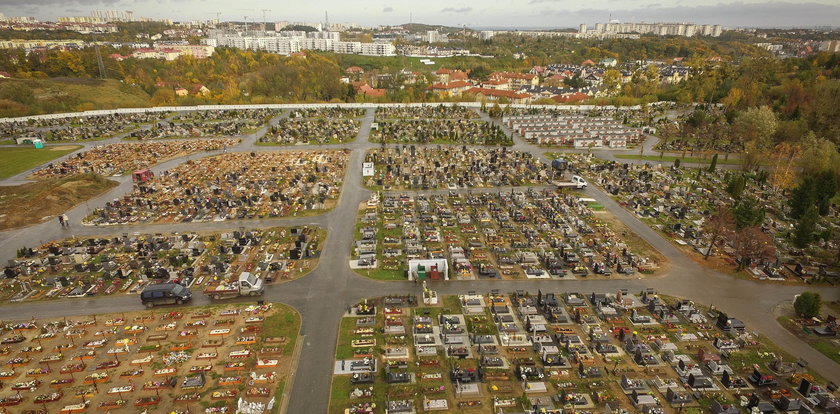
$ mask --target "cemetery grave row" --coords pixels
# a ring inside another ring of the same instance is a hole
[[[346,151],[285,151],[273,152],[231,153],[188,161],[151,179],[135,182],[132,192],[97,209],[84,220],[85,224],[99,225],[153,223],[168,223],[281,217],[307,212],[328,210],[333,206],[340,192],[348,155]]]
[[[189,111],[179,113],[174,121],[178,122],[209,121],[211,122],[222,119],[231,121],[246,122],[257,122],[264,124],[273,118],[279,116],[283,110],[264,108],[256,108],[254,109],[216,110],[211,110]]]
[[[655,261],[634,252],[635,246],[628,246],[576,195],[549,190],[530,189],[526,191],[489,192],[476,194],[418,195],[374,195],[362,209],[356,229],[356,236],[351,267],[359,269],[379,269],[402,275],[410,280],[437,279],[571,279],[583,277],[604,277],[635,276],[639,273],[652,273],[660,266]]]
[[[118,113],[106,115],[100,115],[79,117],[53,118],[0,123],[0,137],[13,139],[36,138],[46,142],[64,141],[69,142],[104,139],[138,128],[139,126],[163,120],[171,114],[166,112],[148,112],[146,113]]]
[[[660,151],[682,152],[684,158],[688,152],[691,156],[698,154],[727,153],[743,153],[745,141],[741,135],[727,120],[724,108],[708,105],[685,113],[673,120],[659,120],[659,140],[653,150]]]
[[[223,307],[200,307],[177,311],[129,312],[68,318],[9,322],[2,325],[2,354],[6,360],[1,370],[0,413],[73,413],[117,411],[183,413],[226,413],[247,405],[253,414],[268,413],[282,403],[278,389],[287,379],[300,322],[298,314],[286,305],[269,303],[258,305],[234,305]]]
[[[270,284],[301,277],[316,266],[326,234],[325,229],[310,227],[285,228],[281,227],[247,231],[243,230],[223,233],[143,234],[124,234],[120,236],[88,238],[76,238],[50,242],[34,248],[21,248],[16,259],[10,260],[3,269],[4,276],[0,283],[0,299],[17,301],[62,298],[83,298],[102,295],[138,295],[147,285],[157,282],[176,282],[192,289],[194,296],[214,285],[238,278],[241,273],[248,272]]]
[[[123,133],[128,133],[125,139],[143,140],[164,138],[219,137],[249,134],[267,124],[269,120],[281,114],[282,110],[268,109],[246,109],[242,110],[207,110],[181,112],[170,121],[165,120],[173,114],[169,112],[125,113],[77,117],[71,117],[0,123],[0,137],[14,139],[19,141],[37,139],[47,142],[71,142],[107,139]]]
[[[744,151],[743,141],[735,134],[728,138],[726,134],[722,134],[718,131],[732,127],[727,124],[711,125],[709,129],[692,132],[684,132],[675,123],[660,125],[659,134],[660,139],[654,147],[654,151],[665,152],[682,152],[683,158],[687,154],[691,156],[718,153],[725,153],[738,154]],[[707,137],[716,137],[711,140]]]
[[[259,143],[284,145],[305,144],[313,145],[345,143],[354,140],[360,131],[361,122],[353,119],[331,118],[295,118],[281,120],[278,124],[270,127],[265,135],[259,138]]]
[[[557,145],[570,146],[577,148],[598,148],[602,147],[617,148],[626,148],[628,144],[638,144],[644,141],[645,137],[640,128],[625,126],[620,119],[603,116],[592,117],[585,114],[573,115],[538,115],[508,116],[503,118],[502,122],[522,138],[532,143],[549,146]]]
[[[840,330],[840,322],[835,315],[840,311],[838,307],[838,302],[830,302],[821,307],[821,312],[816,317],[806,318],[802,318],[795,314],[794,309],[789,310],[789,316],[783,316],[778,319],[779,323],[791,333],[837,363],[840,363],[840,340],[838,340],[838,330]]]
[[[579,173],[589,178],[590,183],[600,186],[623,206],[664,233],[679,245],[704,255],[709,248],[711,238],[702,228],[709,217],[716,213],[718,206],[725,205],[732,207],[734,199],[727,191],[728,183],[742,172],[688,168],[664,167],[657,165],[622,164],[584,155],[570,155]],[[787,197],[771,186],[756,179],[746,178],[744,182],[743,197],[756,199],[759,206],[765,206],[765,219],[760,225],[762,231],[771,236],[775,243],[777,253],[761,259],[752,259],[746,268],[754,278],[780,280],[786,279],[807,280],[816,276],[827,279],[838,278],[836,270],[829,268],[820,258],[835,259],[838,246],[837,239],[812,245],[812,254],[806,255],[791,244],[791,235],[796,221],[787,216]],[[711,252],[733,266],[740,260],[736,237],[727,238],[719,237],[718,243],[723,245],[713,247]],[[839,216],[835,213],[822,218],[823,224],[829,228],[840,226]]]
[[[452,144],[506,146],[513,146],[513,140],[497,125],[489,122],[460,119],[409,119],[407,120],[389,120],[377,122],[370,135],[371,142],[404,144],[409,143],[432,144]]]
[[[125,139],[128,140],[146,140],[180,138],[196,138],[215,137],[242,136],[250,134],[256,131],[265,124],[262,120],[254,120],[238,121],[222,120],[217,122],[191,121],[182,123],[166,122],[157,123],[148,129],[142,129],[131,132]]]
[[[590,110],[585,107],[576,107],[572,109],[533,107],[518,108],[508,107],[501,108],[501,116],[546,116],[559,117],[577,115],[585,115],[591,117],[607,117],[620,120],[636,120],[646,118],[652,114],[662,112],[669,108],[663,105],[659,105],[655,107],[650,106],[645,109],[633,109],[630,107],[594,107]],[[485,107],[481,110],[488,113],[490,108]]]
[[[289,117],[293,119],[300,118],[327,118],[331,119],[344,118],[358,118],[364,116],[366,112],[366,110],[362,108],[350,108],[338,106],[334,107],[306,108],[293,110],[290,114]]]
[[[218,150],[238,144],[240,140],[234,139],[213,139],[209,140],[190,140],[142,143],[120,143],[97,146],[89,150],[75,154],[65,160],[47,165],[33,173],[31,177],[39,179],[61,177],[78,174],[93,173],[108,176],[123,175],[138,170],[144,169],[169,159],[198,152]]]
[[[188,138],[211,137],[240,136],[249,134],[268,124],[271,119],[281,114],[282,110],[260,108],[260,109],[222,110],[189,111],[180,113],[170,122],[157,122],[150,128],[133,131],[126,139],[135,140],[143,140],[173,138]]]
[[[779,352],[774,344],[755,338],[738,319],[683,299],[660,297],[650,288],[636,294],[621,290],[614,293],[531,293],[520,291],[507,295],[496,292],[440,297],[424,285],[421,303],[414,295],[367,299],[351,307],[340,322],[329,413],[362,414],[452,411],[495,413],[694,413],[737,414],[757,408],[761,413],[790,412],[832,412],[838,408],[837,387],[812,374],[805,362]]]
[[[451,106],[427,105],[422,106],[409,106],[405,107],[399,106],[387,106],[377,107],[375,117],[377,121],[389,119],[469,119],[478,118],[479,114],[471,109],[463,106],[455,105]]]
[[[398,146],[369,150],[366,154],[365,161],[374,164],[373,176],[363,178],[364,184],[367,188],[388,190],[451,189],[508,186],[528,186],[548,183],[552,173],[547,165],[538,160],[530,153],[510,150],[506,147],[491,149],[469,147],[397,145]]]

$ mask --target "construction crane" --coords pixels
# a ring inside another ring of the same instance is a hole
[[[266,30],[267,26],[266,25],[266,12],[270,12],[272,10],[268,9],[262,9],[263,19],[263,30]]]

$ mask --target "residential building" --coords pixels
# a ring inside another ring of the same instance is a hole
[[[178,51],[173,49],[147,49],[139,49],[132,53],[131,57],[139,59],[163,59],[169,61],[177,59],[182,54]]]
[[[42,49],[75,49],[84,47],[86,43],[82,40],[76,39],[58,40],[36,39],[27,40],[15,39],[10,40],[0,40],[0,49],[10,49],[21,48],[25,50]]]
[[[215,51],[215,47],[206,45],[166,45],[165,48],[177,51],[182,55],[186,55],[201,59],[207,58],[212,56]],[[156,44],[156,48],[158,47]]]
[[[830,40],[826,41],[820,42],[818,46],[818,50],[831,53],[835,53],[840,52],[840,40]]]
[[[102,20],[106,22],[129,22],[134,21],[134,16],[132,11],[106,10],[91,10],[91,16]]]
[[[526,104],[530,103],[531,95],[526,93],[520,93],[510,90],[502,90],[474,87],[476,88],[470,88],[464,92],[468,94],[475,95],[476,101],[480,102],[482,101],[495,102],[503,98],[507,100],[508,102],[516,104]]]
[[[390,43],[361,43],[361,50],[360,54],[364,55],[373,56],[394,56],[396,51],[394,45]]]
[[[623,23],[616,21],[612,21],[608,23],[597,23],[593,32],[598,34],[613,33],[629,33],[650,34],[662,36],[670,35],[691,37],[697,35],[716,37],[720,36],[723,30],[720,25],[700,25],[685,23],[637,23],[633,22]]]
[[[439,40],[440,35],[438,31],[436,30],[430,30],[432,31],[427,31],[426,36],[428,44],[429,43],[437,43]]]
[[[468,79],[468,73],[460,70],[453,70],[447,69],[442,67],[435,72],[437,82],[442,83],[447,83],[458,80],[464,81]]]
[[[457,97],[462,95],[462,93],[474,86],[470,82],[463,80],[458,80],[446,83],[435,83],[426,89],[443,97]]]
[[[243,49],[262,50],[285,55],[289,55],[304,50],[318,50],[346,54],[359,54],[375,56],[394,56],[396,51],[392,43],[367,43],[342,41],[338,40],[338,32],[314,32],[310,33],[289,31],[283,32],[241,32],[217,30],[210,30],[207,38],[203,39],[204,45],[231,47]]]
[[[515,90],[529,86],[537,86],[539,83],[539,76],[529,73],[499,72],[494,72],[488,78],[492,80],[503,80],[507,82],[509,86],[508,89]]]

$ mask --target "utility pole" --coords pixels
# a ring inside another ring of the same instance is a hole
[[[95,49],[97,57],[97,62],[101,80],[106,78],[106,72],[104,63],[102,58],[100,49],[98,44],[95,44]]]

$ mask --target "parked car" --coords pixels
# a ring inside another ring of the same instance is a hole
[[[169,304],[174,304],[179,305],[190,301],[192,297],[191,293],[189,289],[177,283],[162,283],[160,284],[153,284],[146,287],[141,294],[141,303],[148,308],[158,305]]]

